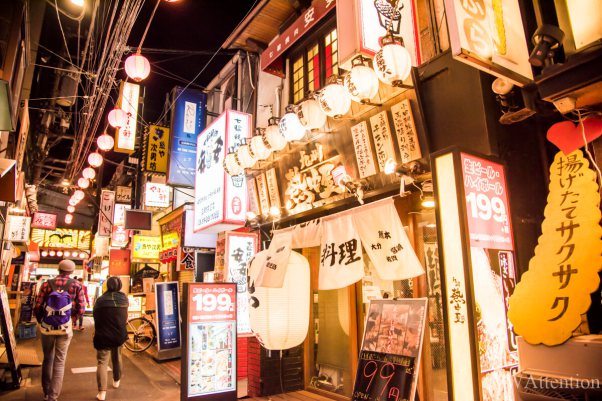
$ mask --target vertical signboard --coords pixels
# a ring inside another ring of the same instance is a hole
[[[266,170],[265,174],[268,193],[271,207],[281,208],[282,206],[279,192],[278,183],[275,167],[270,169]]]
[[[427,298],[417,298],[415,299],[383,300],[375,300],[371,301],[367,315],[366,325],[358,365],[352,401],[377,401],[383,399],[392,399],[413,401],[415,397],[426,316]]]
[[[390,159],[396,159],[388,117],[386,111],[383,111],[370,118],[370,122],[376,150],[377,160],[381,171],[384,171],[386,162]]]
[[[135,145],[137,126],[138,108],[140,92],[140,85],[125,81],[121,83],[120,91],[120,95],[118,103],[118,107],[124,111],[127,115],[126,125],[116,130],[116,137],[114,150],[117,152],[132,154],[135,149]]]
[[[376,167],[374,159],[368,131],[367,123],[363,121],[351,127],[351,131],[358,169],[360,178],[365,178],[376,174]]]
[[[7,224],[5,230],[4,236],[4,240],[21,243],[29,241],[30,236],[31,224],[31,217],[24,216],[8,215],[7,218]]]
[[[230,176],[225,173],[223,162],[228,148],[240,143],[244,139],[249,137],[250,131],[250,115],[232,110],[227,110],[218,117],[198,136],[197,145],[195,191],[194,220],[194,232],[209,229],[209,232],[216,232],[243,226],[245,222],[245,214],[247,210],[247,197],[246,180],[244,175]]]
[[[268,216],[270,207],[270,202],[268,190],[267,185],[267,179],[265,173],[262,172],[255,177],[258,195],[260,208],[263,215]]]
[[[159,351],[175,349],[180,348],[181,344],[180,339],[180,324],[179,305],[178,282],[164,282],[162,283],[155,283],[155,301],[157,317],[157,334],[158,338],[157,345]]]
[[[114,191],[103,190],[101,193],[100,208],[99,212],[98,233],[99,236],[103,236],[110,237],[112,232],[113,217],[114,211],[115,195]]]
[[[167,170],[169,135],[170,131],[169,128],[154,125],[150,125],[149,127],[146,154],[146,171],[158,173],[166,173]]]
[[[115,276],[130,275],[130,249],[109,249],[109,276]]]
[[[236,335],[236,283],[184,283],[184,295],[186,302],[183,302],[185,321],[183,325],[183,356],[181,360],[182,383],[181,400],[235,401],[237,397]]]
[[[167,178],[167,184],[177,186],[182,186],[193,187],[195,183],[195,162],[197,142],[197,136],[202,132],[205,127],[206,117],[206,94],[200,91],[192,89],[184,89],[180,87],[175,87],[171,94],[172,99],[171,120],[171,135],[169,149],[169,158]]]
[[[421,158],[422,155],[413,116],[409,99],[404,99],[399,103],[392,106],[391,111],[402,163],[407,163]]]
[[[116,202],[129,203],[131,203],[132,199],[131,195],[132,191],[131,187],[120,186],[116,186]]]

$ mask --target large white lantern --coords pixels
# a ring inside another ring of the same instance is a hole
[[[104,132],[102,135],[98,137],[97,142],[98,148],[104,151],[107,151],[112,149],[114,145],[114,140],[112,136],[108,135]]]
[[[77,183],[79,188],[85,189],[89,187],[90,183],[91,182],[87,179],[82,177],[83,178],[79,178]]]
[[[249,146],[245,144],[238,147],[236,151],[237,156],[240,164],[243,169],[250,168],[256,163],[257,159],[252,155]]]
[[[149,75],[150,71],[150,64],[147,58],[138,53],[137,53],[128,57],[125,62],[125,69],[126,73],[130,78],[136,82],[139,82],[144,79]]]
[[[344,85],[348,92],[352,100],[361,103],[368,103],[378,93],[379,85],[378,77],[373,69],[366,65],[366,60],[361,56],[352,61],[353,67],[345,77],[344,80]]]
[[[254,157],[258,160],[264,160],[268,158],[271,154],[271,150],[266,144],[263,135],[257,135],[252,137],[249,144],[250,150]]]
[[[300,140],[305,136],[306,130],[299,119],[296,113],[290,112],[284,115],[281,119],[279,123],[279,130],[281,135],[288,141],[296,141]]]
[[[321,108],[324,112],[327,115],[334,118],[339,118],[347,113],[351,106],[351,99],[345,87],[341,84],[337,82],[330,83],[320,91],[318,95],[318,101]]]
[[[382,44],[381,48],[374,57],[374,69],[379,79],[384,83],[394,86],[399,86],[403,85],[403,81],[409,76],[412,67],[410,54],[407,49],[403,46],[401,39],[389,36],[382,39]]]
[[[66,214],[65,217],[65,223],[67,224],[71,224],[73,219],[73,215],[71,214]],[[57,256],[62,256],[62,253],[61,251],[61,255],[59,255]]]
[[[244,172],[244,170],[240,164],[237,156],[236,152],[230,152],[225,156],[224,163],[224,168],[227,174],[231,176],[237,176]]]
[[[326,124],[327,118],[326,114],[322,110],[318,102],[314,99],[310,99],[305,101],[300,104],[297,110],[297,114],[302,125],[308,130],[319,130]]]
[[[99,153],[95,152],[92,152],[88,157],[88,163],[93,167],[97,167],[101,166],[103,162],[103,158],[102,157]]]
[[[263,134],[265,141],[269,146],[272,151],[280,151],[286,147],[287,141],[280,131],[279,124],[272,120],[269,126],[264,130]]]
[[[306,258],[297,252],[291,251],[282,287],[278,288],[256,287],[254,283],[261,267],[265,263],[268,250],[257,253],[248,270],[250,278],[250,288],[249,292],[250,302],[249,308],[251,328],[264,348],[271,350],[280,350],[289,349],[303,343],[307,335],[309,323],[310,289],[310,273],[309,264]]]
[[[95,178],[96,174],[94,169],[90,167],[86,167],[82,172],[82,176],[87,179],[91,180]]]
[[[127,113],[123,110],[119,108],[115,108],[109,112],[108,115],[108,121],[111,126],[115,128],[120,128],[124,126],[127,122],[128,117]]]

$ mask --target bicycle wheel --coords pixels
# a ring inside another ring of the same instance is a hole
[[[155,338],[155,330],[151,322],[144,318],[139,317],[127,321],[127,328],[128,338],[124,344],[126,348],[133,352],[142,352],[148,349],[152,344]]]

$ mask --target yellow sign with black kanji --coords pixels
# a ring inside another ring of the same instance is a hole
[[[598,288],[599,284],[598,272],[602,269],[602,228],[599,223],[601,218],[599,187],[596,181],[596,175],[581,151],[577,150],[568,155],[558,152],[550,169],[550,184],[541,235],[533,257],[530,261],[528,270],[522,277],[510,299],[508,315],[516,333],[532,344],[556,345],[565,342],[579,326],[581,322],[581,315],[587,311],[591,302],[590,294]]]
[[[146,172],[167,173],[169,135],[170,131],[169,128],[154,125],[150,125],[148,134],[146,158]]]

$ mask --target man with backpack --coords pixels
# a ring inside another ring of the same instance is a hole
[[[59,275],[55,278],[44,282],[39,290],[34,311],[37,320],[40,326],[42,345],[44,357],[42,369],[42,384],[44,395],[44,400],[51,401],[56,401],[61,391],[67,352],[73,333],[71,318],[78,318],[85,310],[85,302],[81,283],[69,277],[75,271],[75,262],[65,259],[60,262],[58,267]]]

